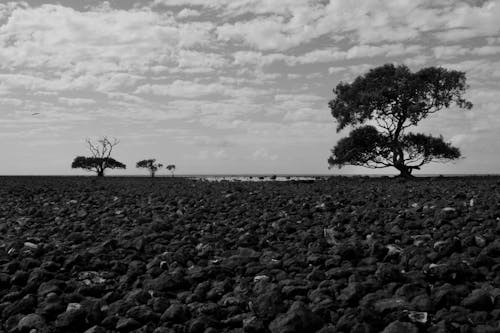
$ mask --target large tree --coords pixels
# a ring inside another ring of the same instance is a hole
[[[136,167],[139,168],[144,168],[148,169],[152,178],[154,177],[158,169],[162,168],[163,166],[163,164],[159,163],[156,162],[156,159],[146,159],[138,162],[137,161]]]
[[[85,139],[92,156],[88,157],[82,156],[77,156],[73,161],[71,167],[84,169],[88,171],[96,172],[97,176],[102,177],[106,169],[125,169],[126,165],[110,157],[113,149],[119,142],[115,137],[111,140],[106,137],[104,137],[96,142],[93,142],[89,139]]]
[[[438,67],[428,67],[412,73],[406,65],[387,64],[370,70],[364,75],[359,76],[351,83],[339,83],[333,91],[335,96],[329,103],[332,115],[338,123],[337,133],[348,126],[356,127],[348,136],[340,140],[332,150],[332,154],[328,161],[330,166],[356,165],[371,168],[395,167],[403,177],[411,177],[412,171],[432,161],[446,162],[461,157],[460,150],[444,140],[442,136],[436,137],[430,135],[409,133],[406,129],[417,124],[428,116],[454,104],[460,108],[470,109],[473,105],[463,97],[467,87],[465,73]]]

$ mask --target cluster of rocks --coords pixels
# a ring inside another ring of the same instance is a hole
[[[228,332],[322,332],[500,332],[500,181],[496,178],[425,179],[407,182],[390,179],[335,178],[313,182],[213,183],[175,179],[12,178],[0,178],[0,332],[28,333],[59,332],[187,332],[191,333]]]

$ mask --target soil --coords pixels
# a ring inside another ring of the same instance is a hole
[[[0,332],[201,332],[466,332],[500,332],[500,177],[426,178],[409,181],[385,178],[333,178],[313,181],[267,182],[209,182],[174,178],[0,177]]]

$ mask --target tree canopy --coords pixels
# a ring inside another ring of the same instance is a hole
[[[126,169],[126,165],[110,157],[113,149],[120,141],[116,139],[111,140],[106,137],[104,137],[96,142],[92,142],[90,139],[86,139],[89,150],[92,156],[88,157],[82,156],[77,156],[73,161],[71,167],[84,169],[84,170],[96,172],[97,176],[103,177],[106,169]]]
[[[432,161],[448,161],[461,157],[459,149],[444,141],[443,136],[435,137],[424,134],[407,133],[407,128],[414,126],[430,115],[454,104],[460,108],[471,109],[473,104],[462,97],[467,89],[465,73],[458,71],[435,67],[424,68],[414,73],[406,65],[387,64],[370,70],[366,75],[359,76],[351,83],[340,82],[333,91],[335,96],[329,103],[332,115],[338,123],[337,132],[348,126],[356,127],[348,137],[341,139],[332,150],[332,155],[328,161],[331,166],[355,165],[374,168],[396,167],[404,177],[411,175],[412,171]],[[360,126],[368,122],[374,124]]]
[[[171,173],[173,178],[174,175],[174,172],[176,168],[177,167],[173,164],[170,164],[166,166],[166,170],[167,168]]]
[[[104,170],[108,169],[126,169],[126,165],[110,157],[106,158],[92,157],[77,156],[73,161],[71,167],[74,168],[79,168],[84,169],[90,171],[96,172],[98,176],[104,176]]]
[[[163,164],[159,163],[156,162],[156,159],[146,159],[138,162],[137,161],[136,167],[139,168],[145,168],[149,170],[151,177],[154,177],[158,169],[162,168],[163,166]]]

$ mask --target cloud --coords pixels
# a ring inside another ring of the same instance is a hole
[[[71,98],[59,97],[58,100],[61,103],[66,104],[69,106],[76,106],[76,107],[80,106],[84,106],[96,104],[96,101],[92,99],[84,98]]]
[[[471,48],[465,47],[462,45],[447,45],[445,46],[437,46],[433,48],[434,56],[438,59],[447,59],[460,57],[465,55],[484,56],[492,55],[500,53],[500,46],[488,45],[479,47]]]
[[[400,43],[394,44],[372,45],[363,44],[355,45],[345,50],[335,47],[314,50],[300,55],[289,55],[282,53],[271,53],[265,54],[261,52],[251,51],[238,51],[233,54],[234,64],[239,66],[254,65],[261,67],[270,65],[276,62],[282,62],[290,66],[294,66],[298,64],[309,64],[335,62],[344,60],[348,60],[364,58],[373,58],[382,56],[389,57],[396,57],[405,56],[413,54],[417,54],[423,50],[422,45],[407,45]]]
[[[217,82],[203,83],[193,81],[177,80],[169,84],[150,84],[139,86],[134,93],[143,94],[149,94],[163,96],[170,96],[182,98],[196,98],[204,96],[215,95],[244,98],[251,98],[266,93],[266,90],[248,87],[234,87],[222,84]]]
[[[259,148],[253,152],[251,156],[252,159],[257,160],[269,160],[273,161],[278,159],[278,155],[270,153],[267,149],[263,148]]]
[[[201,72],[210,71],[227,65],[227,60],[222,55],[214,53],[202,52],[187,50],[180,50],[178,57],[178,64],[181,69],[189,68],[194,69],[199,69]]]
[[[177,15],[177,17],[182,19],[186,18],[197,17],[201,15],[200,11],[187,8],[183,8]]]
[[[216,83],[202,84],[190,81],[181,80],[177,80],[172,83],[163,85],[155,84],[143,85],[137,88],[136,93],[143,94],[150,94],[164,96],[171,96],[183,98],[197,98],[203,96],[224,93],[224,86]]]

